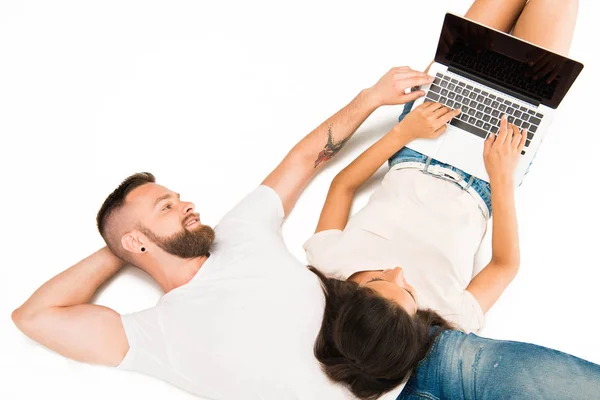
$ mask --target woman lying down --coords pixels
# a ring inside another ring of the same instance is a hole
[[[560,352],[531,344],[488,339],[472,334],[483,327],[485,315],[515,276],[519,267],[519,247],[512,176],[527,136],[503,117],[497,136],[492,135],[485,141],[483,157],[490,180],[490,185],[460,170],[403,147],[414,138],[435,138],[443,133],[448,122],[460,112],[435,103],[426,102],[409,113],[403,113],[400,123],[337,175],[333,180],[314,235],[304,245],[311,268],[322,280],[326,301],[323,323],[313,351],[331,380],[347,385],[358,398],[374,399],[404,383],[399,399],[600,399],[600,366]],[[391,168],[365,207],[349,219],[349,212],[356,190],[388,159]],[[472,279],[474,257],[484,237],[493,205],[492,260]]]

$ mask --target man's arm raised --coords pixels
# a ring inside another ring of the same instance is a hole
[[[340,150],[369,115],[380,106],[385,105],[404,104],[425,94],[422,90],[405,94],[405,89],[430,83],[434,79],[422,72],[415,71],[407,67],[395,67],[386,73],[374,86],[363,90],[346,106],[320,125],[294,146],[290,152],[262,183],[274,189],[280,197],[283,203],[285,214],[289,213],[303,189],[321,167]]]
[[[129,349],[129,345],[118,313],[109,308],[88,303],[98,288],[108,279],[121,269],[125,263],[111,253],[109,248],[105,247],[56,276],[37,289],[29,299],[12,313],[12,318],[17,327],[30,338],[67,357],[84,362],[114,366],[120,363]]]

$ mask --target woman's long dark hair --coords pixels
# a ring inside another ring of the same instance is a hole
[[[436,312],[429,310],[419,310],[413,318],[399,305],[384,298],[368,287],[362,287],[354,282],[329,278],[313,267],[307,267],[320,278],[325,295],[326,304],[322,325],[314,346],[314,352],[327,376],[332,380],[346,385],[357,398],[368,400],[375,399],[402,383],[418,362],[424,358],[438,334],[453,327]],[[435,334],[431,334],[432,327],[439,327]]]

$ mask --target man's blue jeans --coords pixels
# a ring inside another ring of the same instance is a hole
[[[600,366],[562,352],[531,344],[483,338],[473,334],[466,334],[459,331],[449,330],[441,333],[436,339],[428,354],[417,366],[398,399],[461,400],[498,400],[521,399],[525,400],[576,399],[600,399]]]

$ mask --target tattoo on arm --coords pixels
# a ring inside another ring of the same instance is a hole
[[[328,129],[328,139],[327,143],[322,151],[318,155],[317,159],[315,161],[314,168],[317,168],[322,162],[326,162],[338,153],[349,139],[351,138],[352,134],[340,141],[336,143],[333,138],[331,125]]]

